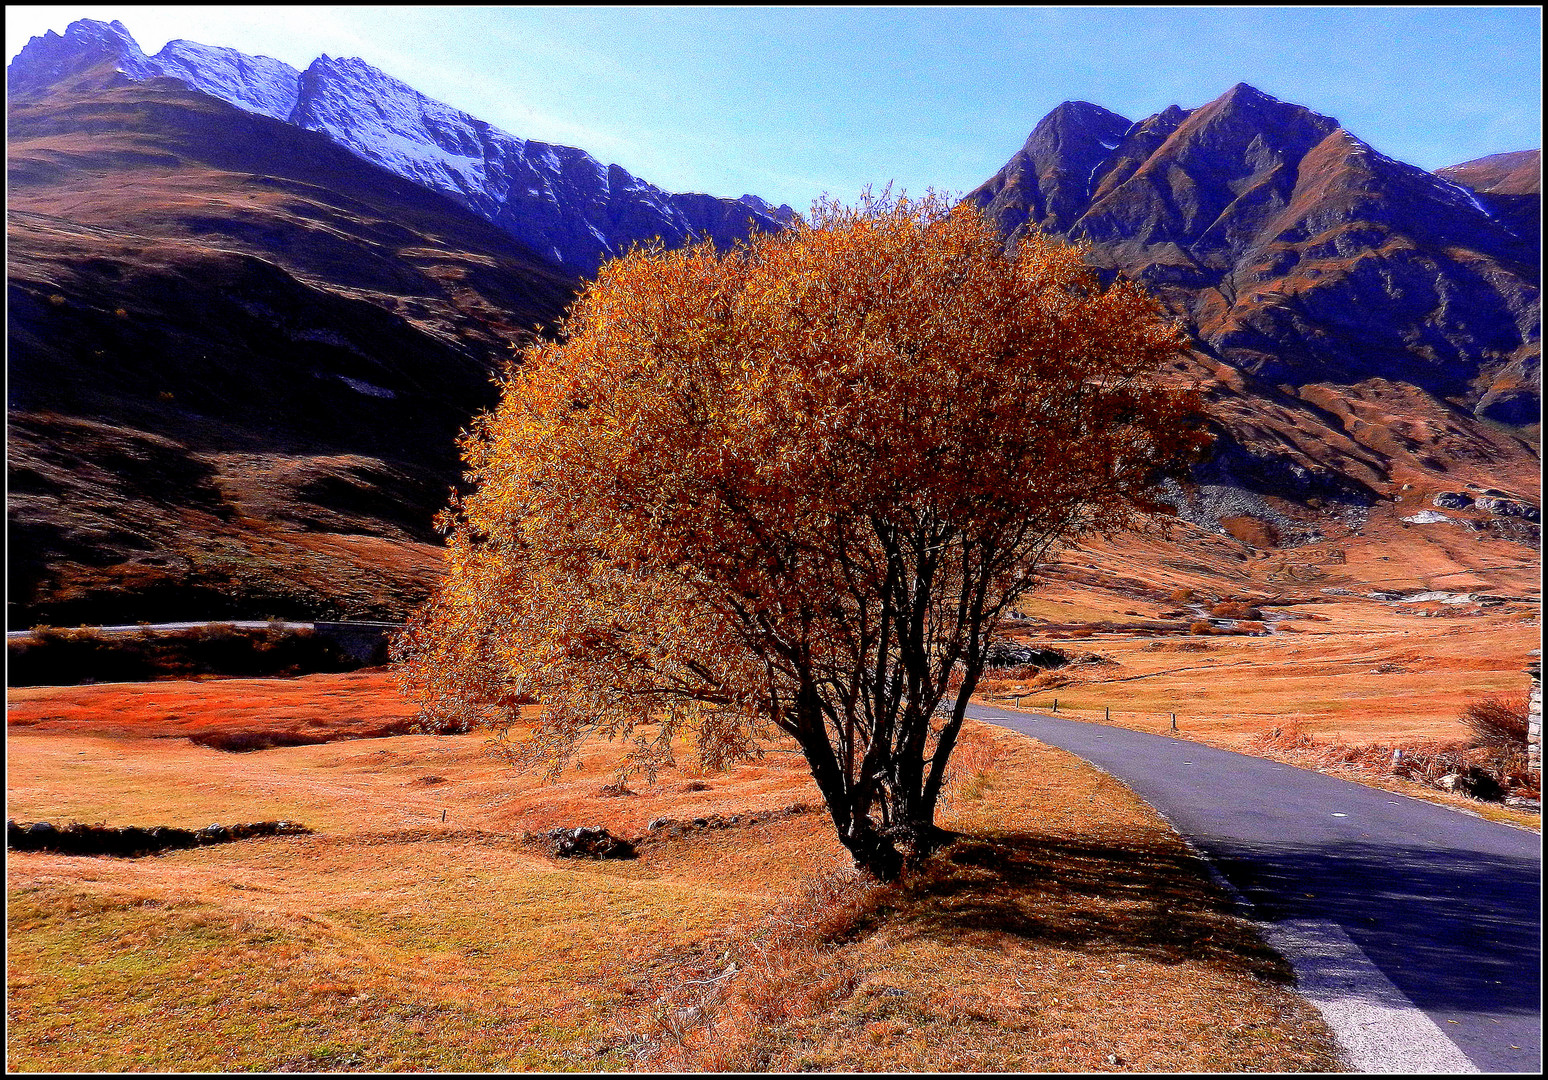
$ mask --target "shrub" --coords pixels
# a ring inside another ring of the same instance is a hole
[[[1494,696],[1483,698],[1468,705],[1460,718],[1460,722],[1472,733],[1474,745],[1493,750],[1525,750],[1528,716],[1528,701],[1525,694]]]
[[[1274,727],[1254,737],[1248,745],[1255,749],[1268,749],[1285,751],[1309,749],[1315,745],[1315,741],[1311,735],[1303,730],[1298,720],[1292,719],[1283,725]]]
[[[1213,627],[1209,622],[1201,620],[1192,623],[1189,628],[1190,633],[1196,635],[1210,635],[1213,631]]]

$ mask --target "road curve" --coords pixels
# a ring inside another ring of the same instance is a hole
[[[1079,755],[1123,781],[1169,820],[1244,898],[1272,944],[1293,962],[1304,991],[1323,1012],[1358,1066],[1372,1071],[1466,1071],[1539,1073],[1541,1066],[1540,941],[1541,837],[1530,831],[1483,820],[1443,807],[1274,762],[1178,739],[1036,714],[973,706],[968,714]],[[1399,1042],[1430,1048],[1385,1053],[1382,1044]],[[1339,964],[1318,963],[1343,949]]]

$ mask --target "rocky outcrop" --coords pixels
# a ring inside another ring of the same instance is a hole
[[[1058,649],[1048,648],[1039,648],[1011,641],[994,641],[986,648],[985,665],[990,668],[998,668],[1030,666],[1046,669],[1060,668],[1070,663],[1070,657]]]
[[[559,858],[624,859],[636,857],[635,847],[630,841],[615,837],[606,828],[581,826],[570,828],[563,827],[552,829],[546,833],[547,847],[550,854]]]

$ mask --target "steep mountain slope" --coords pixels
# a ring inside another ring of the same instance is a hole
[[[1261,495],[1367,506],[1417,479],[1434,486],[1467,481],[1535,497],[1540,322],[1536,196],[1522,192],[1530,166],[1520,159],[1485,159],[1437,176],[1380,154],[1331,119],[1241,84],[1199,109],[1171,108],[1136,123],[1090,103],[1069,102],[1052,111],[1001,171],[968,196],[997,222],[1012,246],[1033,227],[1089,245],[1095,266],[1142,282],[1188,325],[1198,346],[1188,369],[1205,382],[1224,425],[1219,452],[1199,476],[1202,487],[1233,495],[1213,500],[1297,528]],[[1467,182],[1502,186],[1499,194],[1474,192]],[[1507,214],[1500,199],[1524,200]]]
[[[1542,202],[1541,185],[1541,152],[1533,150],[1493,155],[1438,170],[1436,175],[1470,190],[1491,216],[1507,225],[1515,234],[1535,241],[1540,235]]]
[[[128,83],[102,64],[62,73],[59,87],[10,103],[8,161],[10,620],[14,623],[239,615],[397,616],[422,593],[439,564],[430,521],[458,474],[454,436],[495,395],[491,379],[516,339],[554,321],[573,295],[574,281],[558,267],[448,199],[365,162],[318,134],[242,110],[164,79]]]
[[[1541,153],[1538,149],[1497,154],[1438,170],[1437,174],[1450,181],[1463,185],[1480,194],[1503,195],[1541,195]]]
[[[34,38],[9,65],[9,86],[13,101],[54,86],[63,75],[108,63],[128,81],[165,77],[245,109],[321,133],[365,159],[453,199],[576,274],[593,274],[602,262],[659,237],[670,248],[706,236],[724,248],[754,231],[778,231],[794,217],[789,207],[773,207],[752,194],[733,200],[704,195],[667,193],[615,165],[604,166],[583,151],[521,139],[423,94],[360,60],[320,57],[301,73],[279,61],[184,41],[169,42],[156,56],[146,56],[122,24],[79,19],[64,32]]]

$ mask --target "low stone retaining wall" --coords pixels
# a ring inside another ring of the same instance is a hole
[[[49,851],[73,855],[107,855],[125,857],[144,856],[171,849],[185,849],[263,836],[308,834],[313,831],[297,822],[273,821],[227,825],[215,824],[196,830],[165,827],[114,827],[72,823],[59,828],[48,822],[23,823],[7,820],[8,849],[20,851]]]
[[[403,629],[403,624],[395,623],[358,621],[354,622],[313,622],[313,631],[316,636],[332,643],[348,658],[364,666],[377,666],[388,663],[389,658],[388,651],[391,637]]]
[[[726,815],[718,814],[683,820],[656,818],[650,822],[646,834],[631,840],[614,836],[605,828],[590,826],[552,828],[542,833],[525,832],[520,835],[524,842],[540,844],[551,856],[562,858],[629,859],[637,857],[639,846],[670,839],[679,839],[697,832],[744,827],[813,812],[819,808],[797,803],[786,807]]]

